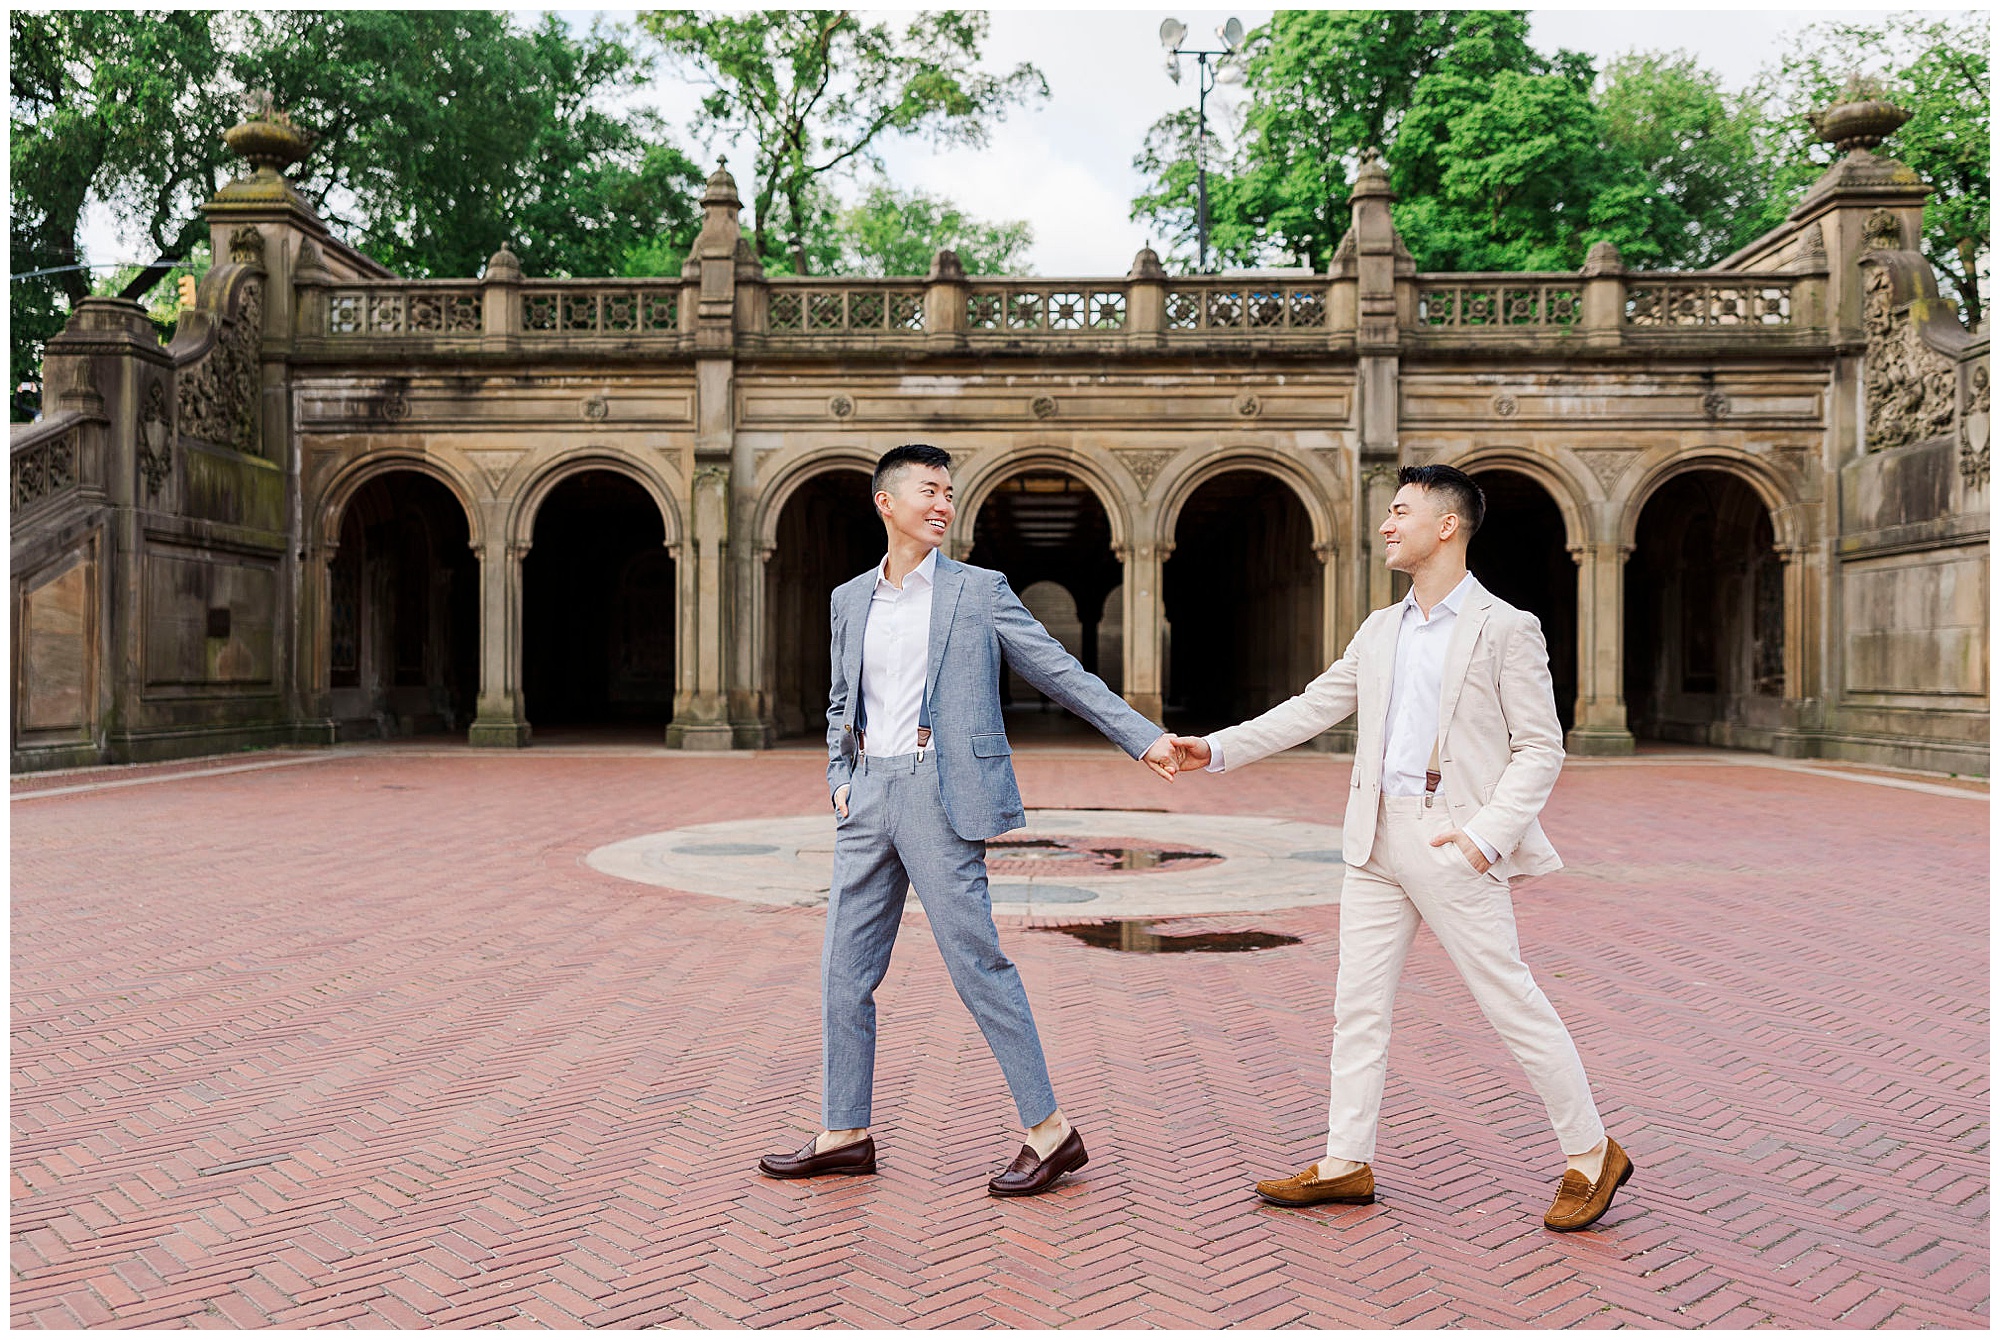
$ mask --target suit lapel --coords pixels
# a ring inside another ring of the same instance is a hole
[[[856,720],[861,704],[861,675],[866,622],[872,607],[873,581],[853,583],[854,589],[848,596],[844,623],[847,633],[841,650],[846,683],[849,687],[846,721],[850,725]]]
[[[1371,684],[1367,686],[1370,695],[1365,707],[1378,739],[1385,738],[1387,712],[1393,684],[1396,653],[1403,621],[1402,605],[1398,602],[1383,621],[1386,626],[1376,634],[1377,652],[1368,659]]]
[[[1440,685],[1439,735],[1441,740],[1450,724],[1463,688],[1473,651],[1480,633],[1491,613],[1493,597],[1473,578],[1461,607],[1446,654]]]
[[[926,704],[930,701],[934,691],[957,604],[966,579],[963,566],[949,559],[940,551],[937,556],[928,635],[928,663],[924,694]]]

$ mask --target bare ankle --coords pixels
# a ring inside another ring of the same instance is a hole
[[[867,1128],[848,1129],[823,1131],[815,1140],[814,1153],[825,1153],[858,1142],[868,1136]]]
[[[1321,1159],[1316,1166],[1319,1180],[1332,1180],[1358,1171],[1367,1166],[1365,1163],[1342,1159],[1327,1157]]]

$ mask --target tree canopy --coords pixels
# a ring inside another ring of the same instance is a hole
[[[767,265],[787,256],[791,269],[805,274],[812,260],[805,245],[793,250],[789,243],[824,235],[832,208],[828,186],[833,175],[863,167],[883,168],[877,149],[887,135],[922,135],[937,144],[983,145],[991,125],[1012,106],[1047,97],[1046,80],[1031,63],[996,76],[978,67],[988,20],[978,11],[928,11],[915,14],[900,30],[886,22],[866,23],[855,12],[840,10],[770,10],[729,13],[647,11],[639,23],[657,39],[670,59],[708,84],[701,111],[719,133],[748,136],[755,145],[750,235]]]
[[[1733,94],[1686,52],[1627,53],[1598,71],[1580,52],[1537,52],[1523,11],[1278,11],[1246,43],[1245,101],[1227,147],[1209,146],[1210,242],[1224,265],[1304,259],[1323,270],[1348,226],[1348,187],[1363,148],[1382,147],[1399,198],[1393,212],[1420,269],[1574,269],[1595,241],[1612,241],[1635,267],[1690,268],[1712,264],[1777,223],[1834,158],[1807,128],[1804,113],[1832,102],[1849,70],[1878,68],[1889,93],[1915,114],[1887,149],[1938,188],[1927,210],[1926,251],[1976,321],[1990,218],[1987,52],[1983,16],[1901,17],[1876,25],[1829,22],[1805,28],[1758,88]],[[1194,234],[1195,117],[1185,110],[1156,121],[1134,163],[1149,185],[1133,202],[1132,216],[1160,224],[1172,261],[1188,263]]]

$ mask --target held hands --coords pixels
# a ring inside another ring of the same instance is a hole
[[[1157,774],[1169,782],[1173,781],[1180,765],[1174,745],[1175,737],[1164,733],[1140,756],[1140,760]]]
[[[1488,860],[1475,842],[1461,830],[1455,829],[1439,835],[1431,840],[1429,845],[1436,847],[1451,843],[1456,844],[1476,871],[1483,874],[1490,868],[1492,862]]]
[[[1198,769],[1206,767],[1211,759],[1211,753],[1205,739],[1197,737],[1162,734],[1140,759],[1165,780],[1172,782],[1178,773],[1191,767]]]

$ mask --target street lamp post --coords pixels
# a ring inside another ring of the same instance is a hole
[[[1240,54],[1245,32],[1240,20],[1232,17],[1215,30],[1223,45],[1221,50],[1188,49],[1183,46],[1188,30],[1186,25],[1171,17],[1163,21],[1159,31],[1160,42],[1167,53],[1166,68],[1169,75],[1177,85],[1181,79],[1180,55],[1194,55],[1198,61],[1197,214],[1198,272],[1207,272],[1207,245],[1209,217],[1206,178],[1206,131],[1205,100],[1219,78],[1236,69],[1228,63]],[[1213,68],[1208,60],[1212,56],[1218,58]]]

